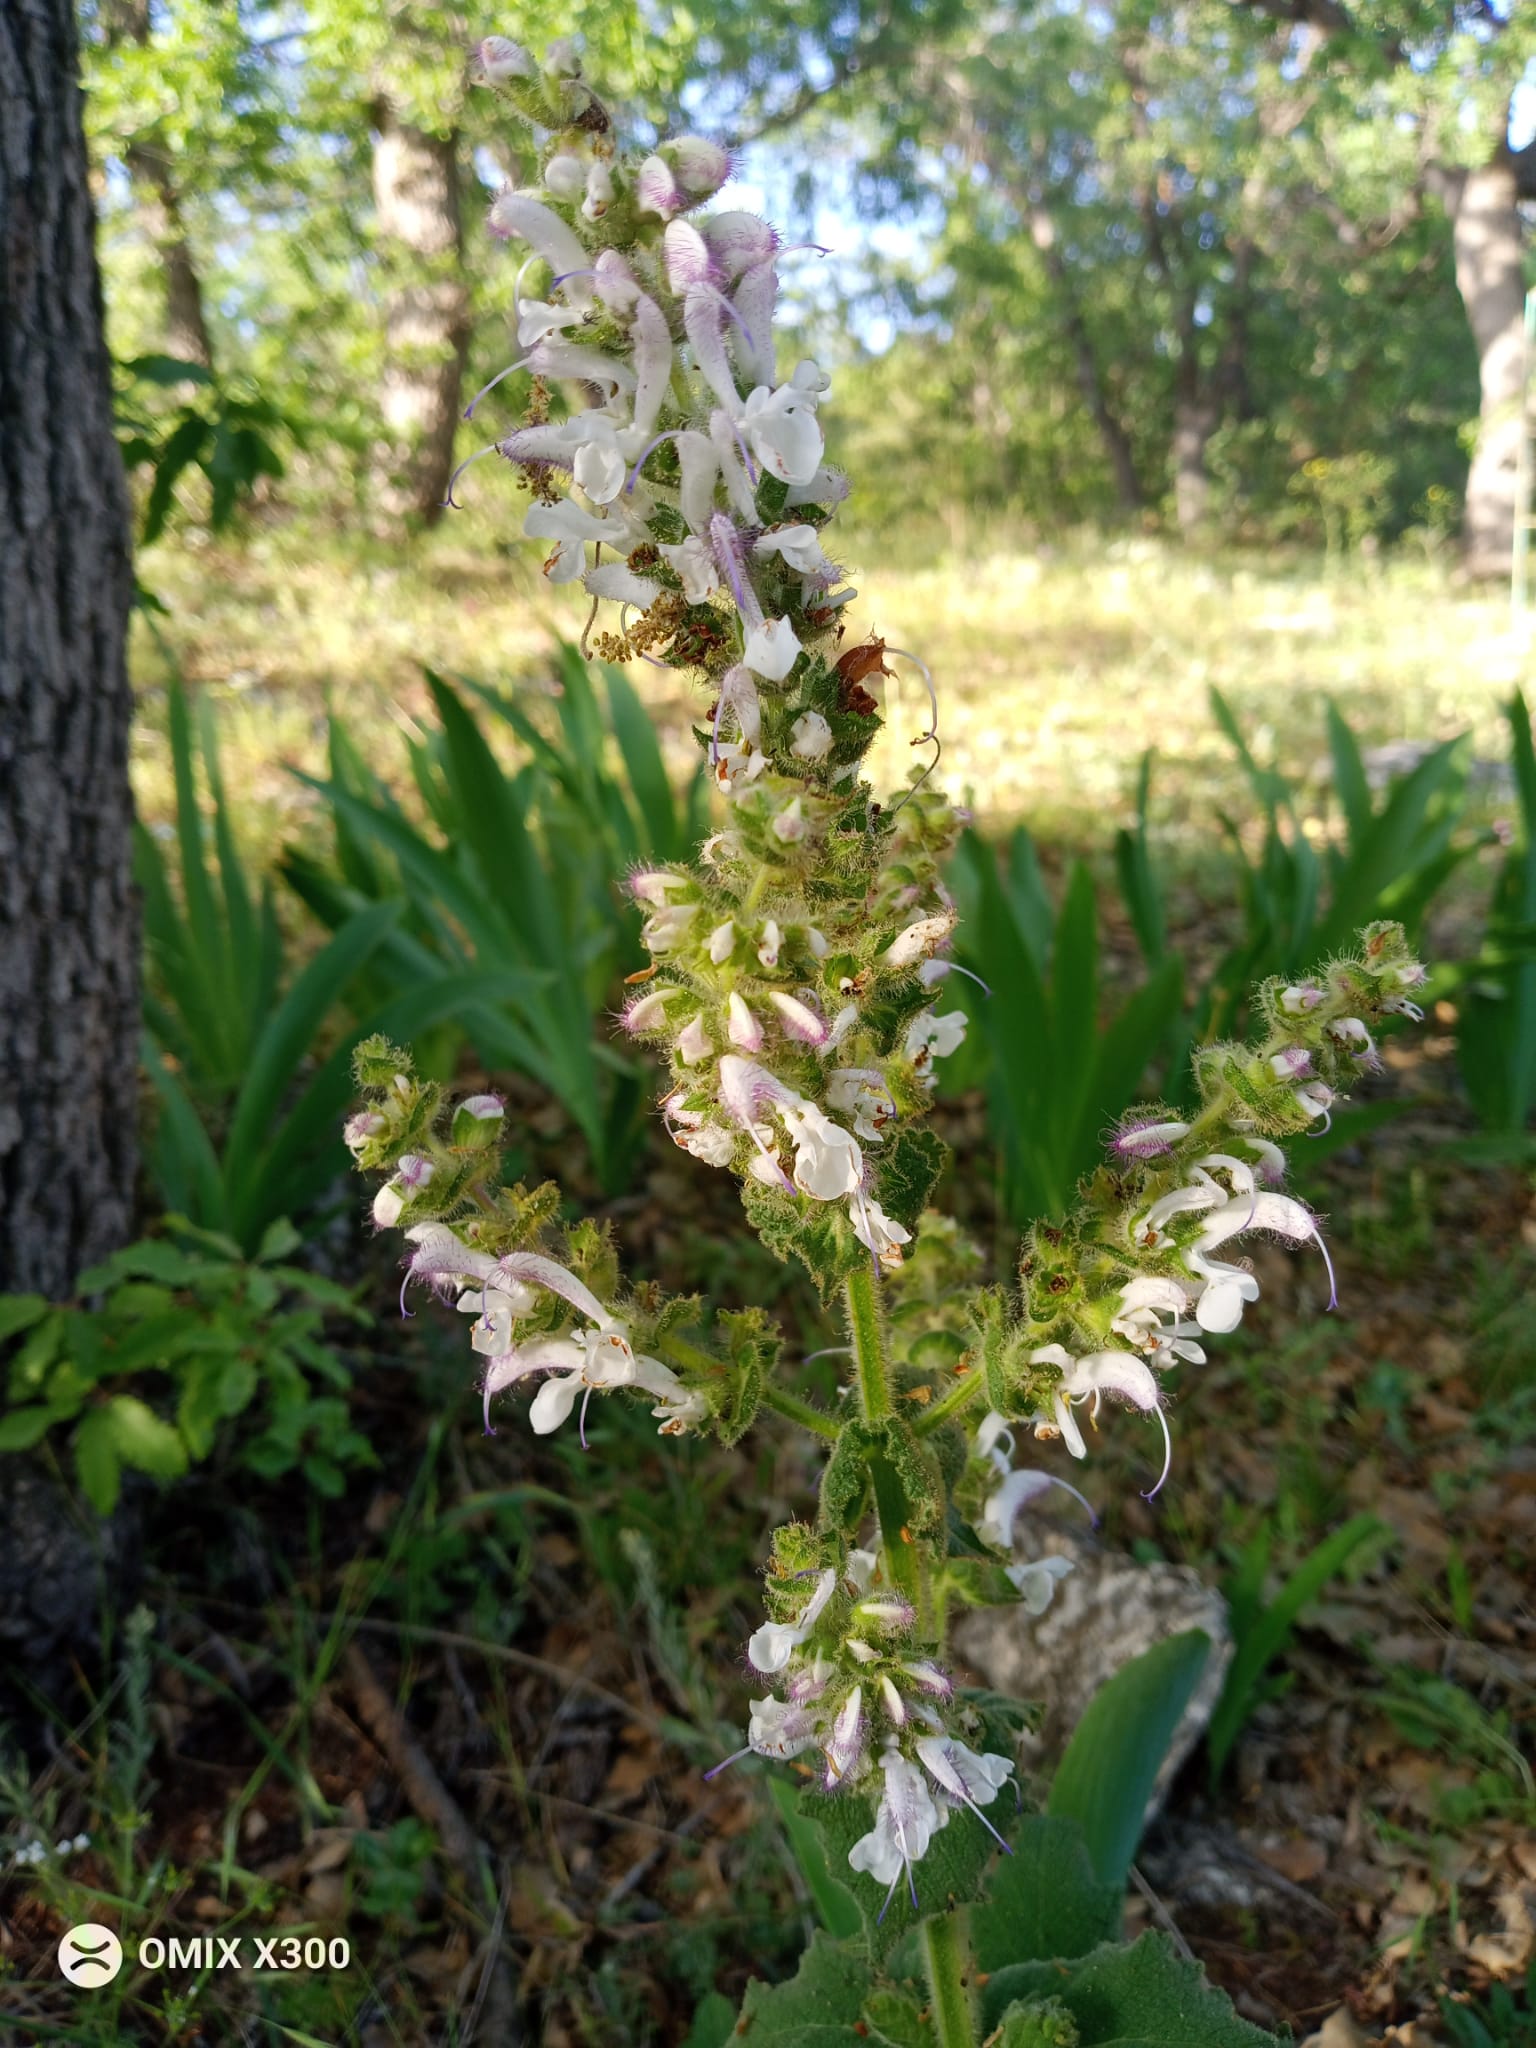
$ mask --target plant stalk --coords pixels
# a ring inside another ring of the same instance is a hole
[[[885,1420],[894,1412],[874,1275],[868,1267],[862,1265],[849,1276],[845,1289],[850,1337],[856,1365],[861,1412],[867,1421]]]
[[[966,1977],[967,1960],[960,1924],[964,1916],[960,1911],[949,1911],[924,1921],[921,1928],[925,1967],[931,1994],[931,2014],[938,2048],[975,2048],[976,2032]]]

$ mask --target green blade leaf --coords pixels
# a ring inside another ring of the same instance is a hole
[[[1122,1888],[1137,1845],[1156,1776],[1209,1655],[1210,1641],[1201,1631],[1191,1630],[1157,1644],[1122,1669],[1097,1693],[1084,1714],[1055,1774],[1047,1807],[1051,1816],[1075,1819],[1082,1830],[1095,1875],[1104,1885]]]

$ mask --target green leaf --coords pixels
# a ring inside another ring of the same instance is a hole
[[[1254,1703],[1254,1690],[1271,1660],[1280,1652],[1302,1610],[1314,1600],[1359,1545],[1382,1531],[1383,1526],[1374,1515],[1362,1514],[1354,1517],[1321,1543],[1300,1564],[1272,1603],[1261,1611],[1240,1639],[1207,1733],[1212,1784],[1218,1780],[1239,1733]]]
[[[1082,1956],[1117,1934],[1123,1910],[1124,1883],[1105,1883],[1096,1875],[1082,1828],[1074,1817],[1040,1814],[1027,1816],[1012,1841],[1013,1856],[1002,1861],[993,1875],[984,1901],[971,1911],[971,1939],[978,1968],[992,1973],[1019,1962]]]
[[[815,1281],[825,1302],[834,1298],[846,1276],[869,1257],[838,1205],[788,1195],[747,1177],[740,1183],[740,1196],[748,1219],[767,1249],[786,1264],[797,1258]]]
[[[859,1934],[863,1923],[859,1909],[847,1886],[836,1878],[828,1861],[821,1829],[801,1811],[801,1788],[776,1773],[768,1779],[770,1794],[785,1828],[797,1864],[816,1905],[823,1926],[835,1940],[848,1940]]]
[[[1190,1700],[1211,1648],[1202,1631],[1191,1630],[1157,1644],[1122,1669],[1097,1693],[1084,1714],[1053,1779],[1048,1808],[1051,1816],[1073,1819],[1080,1825],[1096,1877],[1104,1885],[1122,1889],[1139,1839],[1152,1788],[1174,1732]]]
[[[1198,1967],[1181,1960],[1163,1935],[1147,1934],[1130,1947],[1106,1945],[1080,1961],[1065,1976],[1060,1965],[1036,1962],[1005,1969],[991,1976],[982,1994],[984,2026],[995,2027],[1009,2006],[1019,2000],[1054,1998],[1070,2013],[1079,2031],[1081,2048],[1200,2048],[1276,2048],[1275,2038],[1237,2017],[1227,1996],[1209,1986]]]
[[[37,1323],[48,1313],[49,1303],[43,1296],[35,1294],[0,1295],[0,1342]]]
[[[1001,1853],[992,1835],[970,1811],[955,1814],[947,1826],[933,1836],[924,1857],[911,1868],[919,1905],[915,1912],[904,1880],[886,1904],[887,1887],[848,1866],[848,1855],[855,1842],[874,1828],[874,1800],[861,1793],[826,1794],[809,1787],[801,1793],[799,1812],[820,1832],[826,1863],[853,1899],[864,1922],[865,1939],[872,1957],[881,1962],[922,1920],[947,1910],[951,1904],[973,1902],[982,1896],[987,1872]],[[995,1827],[1006,1817],[1013,1798],[1010,1791],[994,1801],[987,1815]]]
[[[870,2031],[869,2038],[880,2048],[937,2048],[937,2040],[931,2020],[914,1998],[888,1988],[880,1988],[870,1994],[863,2008],[863,2018]]]
[[[51,1404],[19,1406],[0,1416],[0,1452],[13,1452],[29,1450],[37,1444],[53,1422],[60,1419],[57,1411]]]
[[[73,1447],[77,1476],[88,1501],[100,1516],[110,1515],[116,1505],[120,1489],[120,1465],[111,1418],[106,1408],[95,1408],[84,1416],[75,1434]]]
[[[712,1991],[704,1997],[695,2011],[691,2027],[681,2048],[727,2048],[735,2028],[736,2011],[722,1994]]]
[[[143,1401],[131,1395],[121,1394],[113,1396],[104,1410],[116,1454],[121,1461],[160,1479],[180,1477],[187,1468],[187,1449],[176,1429],[156,1415]]]
[[[948,1149],[936,1131],[925,1127],[901,1129],[883,1148],[878,1162],[878,1198],[888,1215],[914,1233],[948,1160]]]
[[[849,2048],[852,2027],[860,2019],[862,2005],[871,1985],[870,1971],[854,1947],[836,1942],[818,1931],[802,1958],[794,1979],[772,1987],[755,1982],[748,1987],[737,2031],[749,2035],[754,2048],[764,2042],[780,2042],[784,2048]]]

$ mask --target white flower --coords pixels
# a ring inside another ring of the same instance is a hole
[[[770,528],[754,541],[754,552],[765,555],[777,553],[791,567],[804,575],[831,578],[836,574],[835,566],[821,550],[816,528],[806,522]]]
[[[712,551],[704,540],[692,535],[680,543],[660,545],[659,553],[681,579],[685,597],[690,604],[703,603],[720,585],[720,572]]]
[[[747,633],[742,661],[753,673],[771,681],[784,681],[801,653],[801,646],[787,618],[765,620]]]
[[[1161,1413],[1157,1382],[1144,1360],[1125,1352],[1101,1352],[1074,1359],[1060,1344],[1040,1347],[1030,1354],[1030,1363],[1053,1363],[1062,1371],[1061,1381],[1053,1396],[1051,1414],[1036,1417],[1036,1435],[1059,1434],[1074,1458],[1086,1457],[1086,1445],[1072,1411],[1075,1404],[1087,1402],[1096,1421],[1103,1395],[1112,1394],[1147,1412]]]
[[[783,1761],[791,1759],[815,1744],[819,1730],[819,1719],[802,1704],[782,1702],[771,1696],[751,1704],[748,1731],[748,1747],[757,1754]]]
[[[595,503],[606,506],[618,498],[624,487],[628,472],[628,464],[617,443],[616,431],[611,421],[594,412],[583,416],[578,423],[582,430],[573,463],[574,481]]]
[[[948,1800],[965,1804],[995,1836],[997,1832],[979,1810],[984,1805],[990,1805],[1015,1772],[1011,1760],[996,1753],[978,1754],[952,1737],[937,1735],[918,1739],[915,1745],[917,1756]]]
[[[905,1043],[905,1054],[920,1076],[932,1083],[931,1065],[934,1059],[947,1056],[959,1047],[966,1035],[967,1019],[963,1012],[957,1011],[938,1016],[930,1009],[924,1009],[914,1017],[908,1027]]]
[[[880,956],[880,965],[894,969],[909,966],[932,952],[948,938],[955,925],[956,917],[952,910],[919,919],[902,930]]]
[[[795,1149],[794,1182],[799,1191],[823,1202],[846,1198],[861,1186],[863,1158],[855,1138],[812,1103],[797,1096],[778,1105],[778,1111]]]
[[[820,465],[824,439],[813,401],[802,388],[789,384],[772,391],[761,385],[749,395],[740,421],[757,458],[777,478],[792,485],[807,485]]]
[[[757,951],[758,960],[765,968],[772,969],[777,967],[782,943],[781,929],[775,920],[771,918],[764,922]]]
[[[720,965],[730,958],[736,943],[736,930],[733,921],[727,920],[714,928],[709,937],[707,950],[713,964]]]
[[[1112,1142],[1111,1148],[1120,1158],[1151,1159],[1169,1152],[1189,1132],[1190,1126],[1185,1122],[1173,1120],[1139,1121],[1132,1120],[1123,1125]]]
[[[654,955],[665,954],[679,945],[688,934],[690,926],[697,913],[698,905],[665,902],[657,907],[641,928],[641,943]]]
[[[603,563],[585,572],[582,578],[585,587],[591,596],[633,606],[644,612],[662,593],[662,586],[654,580],[640,576],[622,563]]]
[[[585,1448],[585,1407],[593,1391],[633,1385],[656,1397],[659,1404],[650,1412],[662,1422],[662,1434],[677,1434],[709,1412],[701,1396],[687,1391],[667,1367],[654,1359],[635,1353],[621,1331],[612,1329],[585,1332],[577,1339],[565,1340],[576,1357],[568,1370],[556,1371],[540,1389],[529,1409],[530,1422],[536,1434],[549,1434],[568,1418],[579,1391],[583,1396],[581,1433]]]
[[[718,1168],[729,1166],[734,1157],[737,1140],[736,1136],[723,1126],[703,1121],[697,1128],[673,1134],[677,1145],[707,1165]]]
[[[581,210],[587,220],[594,222],[602,219],[612,204],[614,193],[613,177],[605,163],[595,162],[588,171],[585,183],[585,195]]]
[[[556,547],[545,563],[545,575],[551,583],[560,584],[577,580],[586,568],[585,545],[588,541],[612,540],[614,530],[606,520],[584,510],[567,499],[552,505],[534,504],[529,507],[524,519],[523,532],[526,537],[555,540]]]
[[[829,1107],[843,1115],[852,1117],[855,1135],[865,1142],[882,1143],[883,1129],[897,1114],[895,1103],[884,1077],[877,1068],[841,1068],[833,1070],[828,1079],[826,1098]]]
[[[878,1201],[857,1191],[850,1207],[850,1219],[856,1236],[884,1266],[895,1267],[903,1264],[900,1247],[912,1241],[910,1232],[886,1215]]]
[[[573,203],[584,195],[588,166],[582,158],[568,152],[559,152],[550,158],[544,169],[543,179],[546,190],[554,197],[565,203]]]
[[[572,305],[584,310],[589,307],[594,296],[590,279],[583,274],[591,268],[586,250],[568,224],[538,197],[508,189],[499,195],[490,208],[489,225],[492,233],[504,238],[517,237],[526,241],[560,279]]]
[[[1314,983],[1288,986],[1282,992],[1279,1000],[1281,1009],[1289,1014],[1306,1014],[1318,1006],[1324,999],[1324,991]]]
[[[748,1656],[755,1669],[765,1673],[773,1673],[784,1669],[795,1650],[805,1642],[833,1594],[836,1584],[836,1573],[830,1567],[820,1573],[805,1607],[794,1623],[770,1622],[762,1624],[749,1640],[747,1647]]]
[[[775,837],[783,844],[796,844],[805,837],[806,823],[801,798],[797,795],[774,817],[771,828]]]
[[[1158,1276],[1138,1276],[1121,1287],[1122,1308],[1111,1324],[1111,1331],[1145,1352],[1154,1368],[1166,1368],[1181,1360],[1197,1364],[1205,1362],[1205,1351],[1196,1341],[1201,1325],[1183,1319],[1192,1299],[1191,1291],[1175,1279]]]
[[[810,710],[796,719],[791,728],[791,751],[798,758],[814,762],[825,759],[834,743],[831,726],[822,714]]]
[[[1072,1559],[1053,1554],[1034,1561],[1017,1563],[1006,1568],[1005,1574],[1020,1592],[1025,1613],[1032,1618],[1037,1618],[1047,1610],[1053,1598],[1056,1584],[1074,1568]]]
[[[639,871],[629,876],[628,887],[635,900],[660,908],[668,903],[672,894],[691,886],[691,877],[664,869]]]
[[[1300,1202],[1279,1193],[1259,1192],[1229,1202],[1207,1217],[1197,1242],[1182,1254],[1187,1268],[1205,1283],[1195,1304],[1196,1321],[1206,1332],[1225,1333],[1238,1327],[1245,1304],[1259,1299],[1259,1284],[1255,1276],[1244,1269],[1210,1257],[1216,1247],[1251,1230],[1270,1230],[1296,1244],[1314,1240],[1323,1252],[1330,1276],[1330,1308],[1336,1303],[1331,1262],[1314,1217]]]
[[[934,1834],[943,1827],[948,1816],[934,1803],[922,1773],[894,1749],[888,1749],[879,1760],[885,1786],[877,1810],[874,1829],[854,1843],[847,1858],[851,1867],[888,1886],[887,1907],[905,1869],[914,1906],[917,1902],[912,1867],[925,1854]]]

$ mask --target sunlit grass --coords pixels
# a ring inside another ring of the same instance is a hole
[[[1103,542],[1082,536],[1039,550],[955,525],[927,536],[903,534],[895,565],[870,569],[878,544],[856,533],[841,546],[860,583],[849,635],[877,632],[929,662],[940,690],[944,785],[997,825],[1024,817],[1042,838],[1098,849],[1125,818],[1138,755],[1158,749],[1155,814],[1170,844],[1194,855],[1214,837],[1219,807],[1252,808],[1207,702],[1212,685],[1229,697],[1258,756],[1302,777],[1325,804],[1324,699],[1335,696],[1366,747],[1442,738],[1470,726],[1480,757],[1502,756],[1499,706],[1530,667],[1530,635],[1512,628],[1504,592],[1456,588],[1445,564],[1412,557],[1354,562],[1231,554],[1200,558],[1149,538]],[[322,769],[327,702],[346,716],[383,772],[400,774],[399,733],[426,716],[423,665],[547,693],[554,687],[548,651],[556,635],[579,636],[587,608],[579,593],[544,584],[510,501],[499,524],[485,499],[407,549],[274,524],[231,546],[168,545],[149,552],[140,573],[170,609],[156,629],[187,675],[218,701],[230,785],[252,840],[268,847],[298,827],[311,804],[287,768]],[[137,629],[135,673],[146,698],[134,762],[140,803],[151,822],[170,815],[170,780],[156,685],[166,664],[151,632]],[[638,663],[632,671],[681,773],[705,700],[672,674]],[[874,756],[876,773],[894,781],[919,757],[908,744],[929,722],[919,677],[904,664],[889,688],[890,724]]]

